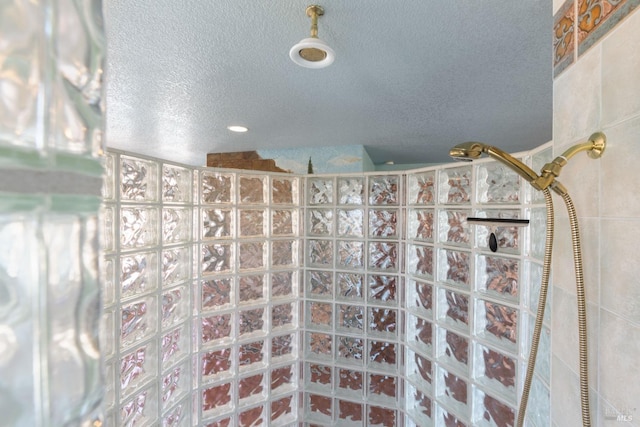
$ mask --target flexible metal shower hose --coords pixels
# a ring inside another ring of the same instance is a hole
[[[583,427],[591,427],[590,409],[588,383],[588,369],[586,304],[580,238],[576,211],[570,196],[565,191],[562,195],[568,212],[570,223],[577,292],[579,340],[580,390]],[[547,296],[551,262],[554,227],[554,216],[552,198],[549,190],[544,188],[543,193],[545,198],[547,218],[547,225],[541,285],[538,306],[531,345],[525,380],[518,413],[517,427],[523,426],[535,365]]]

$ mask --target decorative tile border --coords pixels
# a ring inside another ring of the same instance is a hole
[[[559,10],[554,17],[553,38],[553,57],[554,77],[561,73],[565,69],[574,61],[575,41],[575,13],[574,0],[568,0]]]
[[[567,67],[573,63],[577,56],[581,55],[600,40],[640,4],[640,0],[567,0],[554,16],[553,50],[554,54],[553,60],[554,78],[564,71]]]

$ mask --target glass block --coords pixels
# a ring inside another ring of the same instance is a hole
[[[271,274],[271,299],[286,298],[297,296],[297,283],[296,285],[297,274],[291,271],[285,271],[281,272],[276,272]]]
[[[306,369],[305,375],[307,380],[306,384],[310,389],[325,390],[331,393],[333,381],[332,367],[323,364],[309,363],[305,363]]]
[[[101,339],[101,353],[103,358],[106,359],[112,356],[115,351],[116,341],[114,338],[116,337],[115,320],[116,318],[115,311],[113,308],[106,310],[103,309],[100,330],[100,337],[109,337],[109,339]],[[7,354],[9,351],[7,348]]]
[[[161,319],[162,327],[166,328],[179,323],[190,317],[191,307],[191,300],[188,286],[180,286],[163,292],[162,294]]]
[[[334,200],[333,190],[334,184],[332,178],[308,178],[308,205],[323,205],[332,204]]]
[[[241,304],[256,304],[254,303],[265,301],[266,297],[265,280],[265,275],[246,275],[244,276],[239,276],[238,279],[239,284],[238,289],[238,302]]]
[[[519,227],[504,227],[500,226],[496,227],[491,227],[477,224],[479,225],[475,225],[476,239],[476,246],[483,250],[489,251],[489,241],[492,231],[497,239],[498,247],[497,252],[513,254],[520,254],[522,232],[523,228]],[[478,211],[476,215],[482,218],[520,219],[521,215],[519,210],[490,210]]]
[[[290,204],[294,204],[298,203],[298,184],[299,182],[297,178],[290,178],[274,176],[271,179],[271,200],[273,204],[283,205]]]
[[[204,240],[228,238],[233,237],[234,224],[233,219],[233,211],[230,209],[223,209],[201,208],[202,228],[202,239]]]
[[[442,421],[443,425],[450,427],[468,427],[468,425],[459,418],[459,415],[457,416],[450,413],[446,410],[440,407],[436,403],[437,415],[437,419]]]
[[[342,363],[362,365],[364,358],[364,339],[360,338],[343,336],[336,336],[337,350],[337,359]]]
[[[362,426],[363,418],[363,404],[344,400],[337,400],[338,412],[338,418],[340,421],[340,425],[352,426]]]
[[[242,242],[238,244],[239,260],[239,270],[245,270],[258,269],[263,268],[266,264],[266,257],[265,242]]]
[[[297,385],[297,381],[295,369],[293,365],[288,365],[286,366],[277,368],[270,370],[270,389],[272,393],[281,393],[295,390]]]
[[[386,335],[391,337],[395,337],[397,329],[397,310],[385,308],[369,307],[368,310],[368,331],[372,334],[377,334]]]
[[[434,219],[435,211],[432,209],[410,209],[408,214],[409,220],[409,239],[422,240],[430,242],[434,242],[434,235],[435,226]]]
[[[158,257],[156,252],[143,252],[120,257],[120,299],[124,300],[134,296],[151,292],[157,289],[158,285]]]
[[[484,256],[477,256],[476,261],[476,272],[477,276],[476,281],[479,291],[485,292],[493,297],[504,299],[516,303],[519,301],[519,269],[520,263],[518,259],[503,258]]]
[[[437,398],[443,400],[457,415],[461,415],[466,419],[469,415],[470,404],[469,387],[466,380],[443,369],[438,367],[437,370]]]
[[[265,350],[266,352],[265,341],[261,340],[251,342],[238,345],[238,365],[241,371],[249,369],[256,369],[266,366]]]
[[[307,234],[315,236],[328,236],[332,235],[334,228],[334,211],[331,209],[307,209],[308,217],[308,223]]]
[[[342,177],[338,179],[338,199],[340,205],[364,205],[364,178],[360,177]]]
[[[158,229],[159,219],[158,209],[145,207],[122,207],[120,211],[120,244],[122,249],[139,248],[157,245],[159,241]]]
[[[190,399],[185,399],[184,401],[179,403],[172,408],[162,416],[162,427],[186,427],[191,424],[188,415],[190,412],[190,404],[189,406]]]
[[[411,380],[414,383],[419,385],[422,389],[431,390],[433,382],[433,363],[423,355],[409,348],[406,352],[407,357],[406,368],[406,372],[407,378]]]
[[[297,353],[296,335],[292,334],[276,336],[271,339],[271,362],[274,363],[280,360],[291,359],[294,355],[295,350]]]
[[[167,287],[176,284],[181,283],[191,278],[191,257],[190,248],[186,247],[180,247],[176,248],[168,249],[162,252],[161,276],[163,287]]]
[[[306,332],[306,348],[309,355],[318,356],[332,360],[332,336],[328,334],[324,333]]]
[[[369,236],[376,238],[397,238],[398,236],[397,222],[398,212],[397,210],[393,210],[371,209],[369,212]]]
[[[191,237],[191,227],[192,213],[191,209],[174,207],[170,208],[163,208],[162,213],[162,240],[164,244],[170,244],[186,242],[190,241]]]
[[[333,273],[325,271],[307,270],[306,275],[306,293],[307,297],[318,298],[332,298],[333,294]]]
[[[158,163],[128,156],[120,155],[120,199],[128,201],[142,201],[149,202],[158,200],[158,191],[157,187],[158,177]]]
[[[507,398],[511,403],[515,403],[516,395],[515,385],[517,377],[516,366],[517,361],[514,357],[509,356],[483,345],[476,344],[474,352],[474,376],[477,382],[489,389],[493,390],[494,394]]]
[[[238,396],[242,406],[243,405],[252,402],[256,402],[262,399],[266,393],[265,376],[264,372],[250,376],[244,377],[238,379]]]
[[[397,205],[399,201],[399,176],[373,176],[369,177],[369,204],[374,205]]]
[[[370,367],[383,370],[393,370],[395,373],[396,366],[398,359],[398,349],[395,343],[377,340],[368,340],[368,363]]]
[[[324,266],[329,268],[333,266],[333,242],[329,240],[310,240],[308,242],[307,251],[308,263],[311,265]]]
[[[467,373],[468,371],[470,352],[469,343],[469,339],[453,332],[442,328],[437,328],[437,338],[438,342],[437,349],[437,356],[439,361],[447,364],[449,368],[457,369],[461,372]]]
[[[205,422],[206,427],[232,427],[231,421],[232,423],[232,421],[231,417],[229,417],[225,418],[219,419],[213,422]]]
[[[410,274],[428,279],[433,279],[434,271],[434,247],[409,244],[408,247],[407,254]]]
[[[224,342],[230,340],[232,336],[232,314],[228,313],[226,314],[220,314],[201,318],[201,342],[203,345],[212,342],[220,341]]]
[[[515,409],[478,388],[474,388],[474,394],[473,398],[476,403],[473,416],[475,426],[490,427],[507,427],[515,425]]]
[[[161,336],[161,358],[163,369],[170,366],[190,353],[190,342],[191,338],[190,327],[190,321],[166,333]]]
[[[517,203],[520,201],[520,176],[514,171],[506,166],[496,162],[482,163],[477,169],[476,183],[477,193],[477,199],[479,203],[498,203],[502,204]]]
[[[124,399],[139,390],[140,386],[143,386],[157,376],[157,365],[158,361],[157,348],[157,342],[151,341],[121,356],[119,365],[120,393],[121,398]]]
[[[271,402],[271,425],[281,425],[296,420],[297,408],[293,399],[293,396],[288,396]]]
[[[266,333],[265,308],[255,308],[257,309],[244,310],[239,312],[239,333],[240,337],[245,338],[245,336],[249,336]]]
[[[200,201],[204,204],[228,204],[234,201],[235,190],[234,185],[234,174],[229,174],[217,173],[206,171],[202,171],[200,175],[201,181],[201,192]]]
[[[487,340],[504,349],[511,352],[517,352],[518,322],[518,316],[519,310],[508,306],[484,300],[478,299],[475,307],[476,315],[476,332]]]
[[[191,169],[165,164],[164,163],[162,170],[162,200],[166,203],[187,203],[191,202],[192,194],[192,183],[193,181]]]
[[[116,155],[110,152],[105,152],[102,157],[104,164],[103,183],[101,191],[102,192],[102,196],[105,201],[112,201],[116,199],[115,189],[116,159]]]
[[[530,241],[529,253],[531,257],[541,261],[544,259],[546,236],[546,208],[532,208],[529,213],[530,219],[529,231]]]
[[[162,404],[163,409],[167,409],[191,392],[191,370],[188,363],[184,363],[170,370],[162,376],[161,382]]]
[[[337,393],[343,395],[349,395],[355,397],[362,397],[364,388],[363,387],[363,374],[361,371],[344,368],[336,368],[338,379],[338,386]]]
[[[368,398],[374,400],[382,400],[388,402],[395,403],[397,393],[398,381],[397,377],[389,375],[372,374],[368,374]]]
[[[465,333],[469,333],[469,296],[464,294],[445,289],[438,289],[438,318],[444,323],[456,329]]]
[[[224,278],[205,280],[201,281],[201,311],[204,312],[229,307],[235,299],[233,293],[235,288],[233,285],[233,279],[228,277]]]
[[[527,409],[527,419],[533,421],[534,426],[545,426],[550,425],[551,404],[550,403],[550,390],[535,376],[534,376],[531,387]]]
[[[427,354],[431,354],[433,347],[433,323],[412,314],[407,314],[407,341],[416,345],[419,349]]]
[[[157,419],[159,412],[158,404],[157,387],[153,385],[135,394],[120,405],[120,415],[118,425],[124,426],[145,425],[153,425]]]
[[[271,209],[271,234],[275,236],[287,236],[296,235],[298,230],[298,214],[297,210]]]
[[[243,204],[261,204],[266,203],[268,196],[266,184],[266,176],[239,176],[239,202]]]
[[[339,304],[336,306],[337,316],[337,328],[339,329],[348,331],[352,333],[362,333],[364,326],[364,307],[359,305],[353,305]]]
[[[396,410],[387,408],[370,405],[367,405],[368,417],[368,427],[396,427],[396,419],[398,415]]]
[[[306,409],[311,412],[308,417],[317,420],[327,422],[331,422],[333,413],[333,401],[331,397],[327,397],[310,393],[306,393],[305,396],[307,401],[306,405]]]
[[[152,335],[157,331],[157,301],[155,297],[148,297],[142,299],[133,301],[127,304],[122,306],[121,313],[121,321],[120,342],[122,347],[126,347]]]
[[[465,289],[470,289],[471,261],[471,254],[467,252],[463,252],[450,250],[440,249],[438,252],[438,280],[443,282],[462,287]]]
[[[116,389],[118,386],[116,379],[117,362],[114,360],[110,360],[104,363],[105,380],[104,383],[104,398],[102,403],[104,408],[109,412],[113,409],[116,403]]]
[[[526,261],[525,262],[526,269],[528,273],[528,278],[526,281],[523,277],[523,283],[527,283],[529,287],[528,296],[529,299],[528,304],[531,312],[537,315],[539,304],[539,300],[542,283],[543,266],[537,263]],[[550,324],[550,316],[552,304],[552,293],[548,292],[546,300],[545,309],[543,317],[543,322],[548,325]]]
[[[294,267],[298,265],[298,242],[294,240],[278,240],[271,242],[271,266],[275,268]]]
[[[408,200],[409,204],[424,205],[431,205],[435,203],[435,194],[436,190],[435,185],[435,171],[428,171],[430,172],[414,173],[408,174],[408,191],[409,195]]]
[[[230,347],[217,350],[201,353],[200,358],[201,375],[202,375],[200,383],[227,377],[231,377],[233,374],[232,367],[233,367]]]
[[[208,413],[205,415],[209,416],[221,414],[231,411],[233,409],[232,388],[232,383],[224,383],[203,389],[202,394],[201,408],[203,412]]]
[[[471,182],[472,170],[470,166],[464,167],[442,169],[439,173],[439,199],[440,203],[457,204],[470,203],[472,187]]]
[[[116,241],[115,230],[115,220],[116,214],[114,206],[102,205],[100,209],[100,218],[102,227],[101,242],[101,249],[105,252],[110,252],[115,250]]]
[[[470,211],[464,210],[440,210],[438,220],[440,226],[439,229],[439,241],[447,244],[467,247],[470,246],[470,228],[467,222],[467,218],[470,214]]]
[[[407,288],[407,297],[406,306],[415,310],[422,315],[430,318],[433,314],[433,286],[430,284],[410,279]]]
[[[397,276],[383,275],[368,275],[368,300],[375,304],[382,304],[397,305],[397,300],[398,282],[399,278]]]
[[[392,271],[390,272],[397,271],[399,267],[399,253],[398,244],[394,242],[370,242],[368,246],[368,264],[369,270]]]
[[[273,305],[271,309],[271,331],[276,330],[290,328],[294,328],[297,324],[297,318],[295,308],[297,303],[287,303],[283,304]]]
[[[432,399],[422,391],[418,389],[409,382],[407,385],[407,391],[406,408],[407,412],[415,417],[418,421],[420,425],[433,425],[432,414]]]
[[[341,300],[362,300],[363,294],[363,289],[364,275],[356,273],[342,273],[340,272],[336,274],[337,279],[337,291],[338,295],[336,297]]]
[[[239,237],[260,237],[265,236],[267,220],[267,211],[263,209],[238,209],[239,223]]]
[[[364,211],[361,209],[352,209],[348,210],[342,209],[337,210],[338,228],[338,236],[345,237],[354,237],[356,238],[363,237],[364,233]]]
[[[356,241],[337,241],[337,262],[338,268],[353,269],[362,269],[364,266],[364,242]]]
[[[331,329],[333,315],[332,304],[328,303],[312,302],[307,302],[307,307],[305,315],[308,319],[307,326],[313,329]]]
[[[211,243],[213,244],[201,244],[201,258],[202,274],[204,275],[213,273],[217,274],[227,272],[231,272],[233,256],[233,245],[231,244]]]
[[[551,367],[551,333],[550,328],[543,326],[540,335],[538,346],[535,370],[536,374],[544,381],[548,384],[550,384]],[[535,326],[535,317],[530,315],[528,325],[529,327],[528,336],[526,341],[525,354],[529,357],[531,346],[531,341],[533,334],[533,330]]]

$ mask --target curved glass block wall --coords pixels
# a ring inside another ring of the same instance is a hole
[[[465,166],[448,165],[400,173],[305,176],[196,168],[114,151],[108,157],[109,180],[105,188],[104,219],[106,280],[104,334],[115,338],[108,350],[108,420],[122,425],[205,426],[309,425],[320,426],[509,426],[514,424],[537,302],[545,228],[544,202],[513,173],[489,159]],[[549,399],[549,320],[546,316],[528,419],[531,426],[548,426]],[[466,221],[469,216],[531,219],[528,228],[471,226]],[[536,169],[549,159],[551,149],[543,147],[523,158]],[[495,231],[500,247],[495,254],[488,249],[489,231]]]

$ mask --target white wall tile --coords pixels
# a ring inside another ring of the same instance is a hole
[[[640,42],[640,8],[633,13],[605,38],[601,45],[602,49],[602,123],[606,125],[617,122],[626,118],[640,113],[640,53],[638,46]]]

